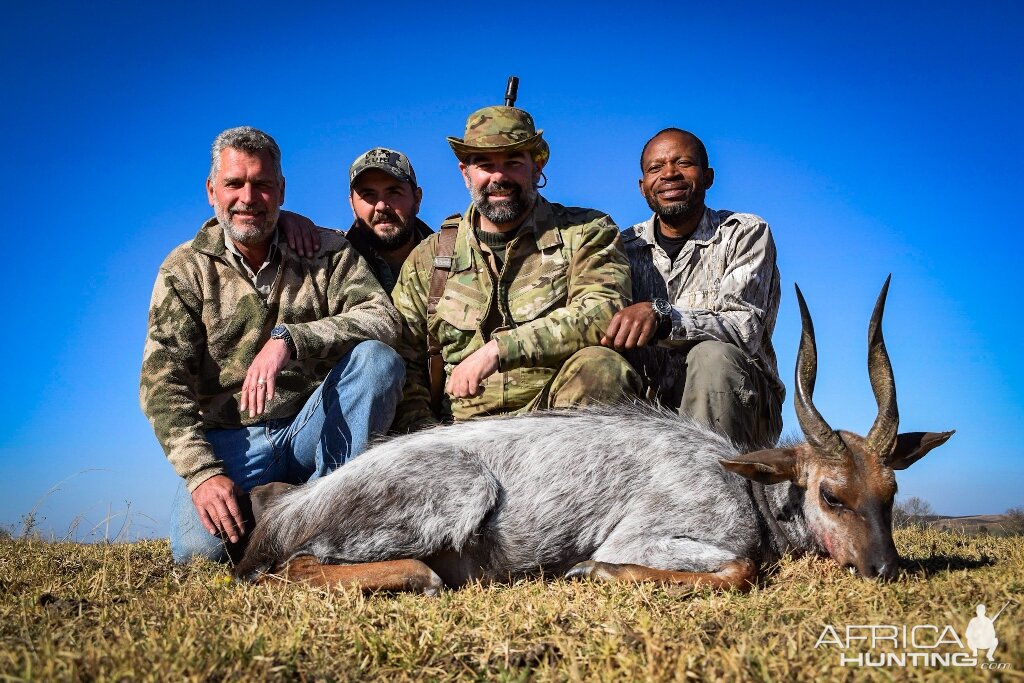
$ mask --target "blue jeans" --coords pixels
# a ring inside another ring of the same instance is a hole
[[[300,484],[328,474],[365,450],[370,439],[386,432],[390,426],[403,390],[405,370],[402,359],[393,349],[379,341],[370,340],[359,343],[339,361],[295,417],[274,420],[236,429],[209,429],[205,436],[231,479],[246,492],[257,486],[273,482]],[[171,550],[175,562],[185,563],[195,556],[223,562],[227,556],[225,541],[209,533],[201,523],[189,491],[182,484],[176,493],[172,508],[170,536]]]

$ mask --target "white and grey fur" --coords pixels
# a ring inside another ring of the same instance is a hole
[[[449,557],[457,570],[441,577],[451,586],[476,578],[502,581],[517,576],[564,572],[585,559],[682,571],[714,572],[732,559],[748,558],[760,563],[777,559],[784,550],[823,552],[806,528],[802,508],[804,491],[788,481],[763,487],[765,497],[751,495],[753,483],[724,469],[719,461],[736,457],[740,452],[726,437],[675,414],[645,406],[596,407],[474,420],[415,433],[381,443],[332,474],[281,495],[263,512],[237,574],[251,578],[272,571],[296,556],[309,555],[326,564]]]

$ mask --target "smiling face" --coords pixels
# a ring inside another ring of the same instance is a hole
[[[350,196],[350,204],[359,226],[369,238],[374,248],[383,251],[393,250],[408,243],[411,237],[414,220],[418,212],[422,196],[421,188],[414,188],[409,182],[398,180],[380,169],[369,169],[359,174],[353,181]]]
[[[476,153],[467,158],[467,162],[459,164],[474,204],[481,215],[498,228],[510,229],[518,225],[532,208],[536,199],[536,184],[540,177],[541,169],[526,151]]]
[[[279,177],[269,153],[261,152],[253,154],[229,147],[221,150],[219,165],[215,176],[207,180],[208,199],[221,225],[227,230],[233,241],[245,245],[263,244],[275,229],[281,206],[284,200],[284,179]]]
[[[642,155],[641,161],[642,177],[639,182],[640,190],[651,209],[666,223],[679,224],[703,212],[706,191],[713,185],[714,169],[705,168],[706,161],[702,157],[699,143],[691,136],[681,132],[669,131],[659,135],[650,141]]]

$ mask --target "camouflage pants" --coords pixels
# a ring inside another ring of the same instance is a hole
[[[647,388],[646,397],[712,427],[742,447],[757,448],[774,446],[782,430],[782,397],[772,389],[760,368],[736,346],[718,341],[701,341],[674,351],[661,347],[651,347],[630,352],[630,359],[644,377]]]
[[[634,399],[642,395],[642,382],[638,374],[624,357],[609,348],[594,346],[579,350],[567,360],[538,395],[516,413],[598,404],[605,405]]]

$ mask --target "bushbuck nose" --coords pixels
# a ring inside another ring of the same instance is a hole
[[[884,581],[889,581],[895,579],[898,572],[899,558],[898,554],[894,553],[886,553],[879,557],[870,558],[864,565],[857,567],[865,578],[877,578]]]

